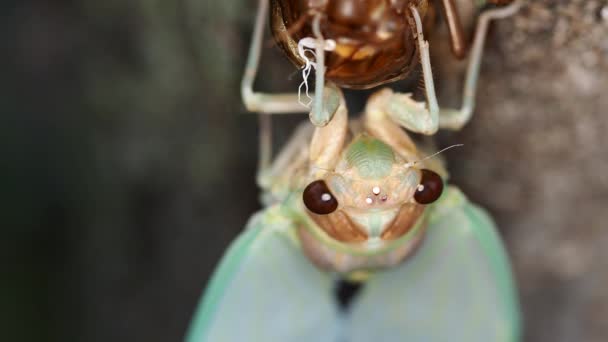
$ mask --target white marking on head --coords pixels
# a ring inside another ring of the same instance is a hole
[[[380,187],[376,186],[375,185],[372,189],[373,194],[375,195],[379,195],[381,191]]]
[[[373,203],[373,199],[371,197],[367,197],[365,201],[366,201],[367,204],[371,205]]]

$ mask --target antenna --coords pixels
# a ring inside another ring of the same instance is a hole
[[[457,147],[461,147],[465,145],[463,144],[455,144],[447,147],[439,151],[425,157],[419,160],[405,163],[404,166],[406,168],[412,167],[419,163],[434,157],[441,153],[442,153],[448,150]]]

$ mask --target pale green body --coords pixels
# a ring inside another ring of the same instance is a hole
[[[296,223],[281,204],[274,205],[255,215],[250,221],[246,229],[229,248],[215,273],[197,310],[186,338],[187,342],[260,341],[268,342],[307,341],[517,341],[520,335],[519,308],[507,256],[492,221],[484,211],[471,204],[457,188],[449,187],[440,200],[430,207],[430,220],[426,237],[416,254],[397,267],[374,274],[367,282],[348,313],[341,312],[333,295],[337,275],[318,270],[301,252],[296,233]]]
[[[518,302],[507,257],[493,222],[484,211],[471,204],[457,188],[447,187],[437,202],[422,207],[422,213],[409,212],[409,206],[418,206],[414,196],[421,181],[421,169],[429,169],[446,177],[442,164],[435,159],[423,158],[405,132],[374,107],[373,95],[361,120],[348,121],[346,108],[342,97],[331,122],[326,127],[313,129],[310,125],[301,126],[268,168],[261,170],[259,181],[264,191],[267,208],[253,217],[245,230],[230,247],[212,278],[186,337],[187,342],[231,342],[248,341],[279,342],[316,341],[347,342],[422,341],[510,342],[519,340],[520,332]],[[305,207],[302,198],[304,186],[316,180],[323,180],[339,204],[335,212],[317,216]],[[362,289],[347,312],[341,311],[334,295],[335,283],[343,277],[354,278],[361,270],[368,274]],[[343,214],[368,235],[362,240],[351,240],[345,235],[330,236],[330,231],[352,228],[348,220],[333,220]],[[406,226],[397,224],[399,215],[412,218],[408,228],[390,239],[380,238],[377,233]],[[327,94],[337,91],[328,87]]]

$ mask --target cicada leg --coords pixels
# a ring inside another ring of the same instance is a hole
[[[259,114],[260,128],[260,139],[259,150],[260,160],[258,165],[257,180],[258,184],[262,189],[267,190],[275,177],[277,169],[284,173],[283,164],[272,165],[272,128],[270,115],[266,114]],[[340,105],[346,111],[344,100],[341,91],[331,83],[327,83],[325,87],[323,102],[323,109],[332,113],[328,116],[332,117],[339,111]],[[316,128],[323,128],[327,137],[323,139],[329,142],[343,141],[346,137],[346,128],[339,128],[343,126],[346,127],[347,115],[345,111],[342,119],[338,123],[332,124],[333,120],[323,127]],[[292,138],[299,142],[291,144],[292,148],[286,148],[280,153],[284,156],[279,160],[288,160],[290,155],[294,152],[294,148],[300,145],[303,138]],[[330,138],[333,134],[334,138]]]
[[[333,297],[334,279],[330,274],[320,271],[302,253],[297,242],[294,223],[282,213],[280,207],[274,205],[253,217],[244,232],[232,243],[215,272],[195,313],[185,340],[186,342],[249,341],[280,342],[290,341],[301,342],[317,341],[336,342],[343,328],[342,319]]]
[[[475,30],[475,35],[470,54],[470,57],[467,69],[462,99],[462,104],[460,109],[442,109],[440,113],[439,122],[439,127],[444,129],[459,130],[470,120],[475,106],[475,97],[478,79],[483,53],[484,45],[486,38],[489,24],[492,20],[505,18],[514,15],[522,5],[522,0],[517,0],[504,7],[487,10],[481,13]]]
[[[441,3],[443,11],[443,15],[447,25],[450,37],[450,43],[453,54],[459,59],[465,58],[467,48],[459,13],[456,3],[459,0],[441,0]],[[511,3],[515,0],[480,0],[476,1],[478,8],[489,3],[497,5],[506,5]]]
[[[385,88],[371,95],[367,103],[363,117],[363,123],[367,132],[390,146],[399,155],[409,161],[418,161],[423,158],[420,154],[427,150],[429,146],[421,145],[416,145],[409,136],[395,121],[391,119],[384,106],[386,99],[394,95],[391,89]],[[434,171],[447,179],[448,173],[441,158],[435,158],[421,162],[425,167]]]
[[[490,217],[481,209],[471,204],[457,188],[449,187],[440,200],[433,205],[426,237],[414,256],[398,267],[377,273],[370,278],[352,304],[349,341],[426,341],[511,342],[518,341],[520,336],[519,306],[507,256],[495,226]]]
[[[462,105],[460,109],[440,108],[437,100],[431,66],[428,42],[424,40],[420,15],[413,6],[411,10],[416,26],[416,32],[422,67],[426,99],[426,104],[415,101],[410,94],[396,93],[386,99],[385,106],[390,117],[403,127],[414,132],[429,135],[434,134],[438,128],[457,130],[462,128],[470,119],[474,109],[476,88],[483,52],[484,43],[487,33],[488,25],[491,20],[503,18],[513,15],[521,7],[521,1],[516,1],[505,7],[485,11],[480,15],[470,56],[463,93]]]
[[[241,85],[242,98],[248,111],[259,112],[260,142],[259,149],[260,159],[257,179],[260,186],[265,189],[269,186],[269,180],[272,176],[272,134],[271,115],[285,113],[301,113],[309,110],[298,102],[298,94],[269,94],[254,92],[253,85],[258,70],[263,40],[263,34],[269,6],[268,0],[259,0],[249,54]],[[314,107],[321,106],[317,111],[313,110],[310,114],[311,121],[318,126],[325,126],[331,120],[339,105],[339,99],[341,95],[336,87],[329,83],[324,86],[320,99],[316,99]]]
[[[414,160],[418,159],[416,153],[417,149],[415,144],[407,134],[396,122],[389,114],[389,112],[385,105],[395,95],[390,88],[383,88],[370,96],[367,103],[363,117],[365,129],[372,135],[383,141],[390,146],[400,155],[408,160]]]
[[[296,184],[294,183],[300,175],[307,179],[307,175],[301,172],[323,173],[333,169],[341,152],[348,133],[348,115],[345,102],[340,90],[329,83],[325,88],[324,108],[335,108],[332,119],[326,126],[313,128],[310,124],[301,124],[272,162],[271,147],[269,117],[262,117],[261,128],[260,154],[261,158],[258,173],[258,183],[264,192],[263,197],[263,203],[267,205],[281,201],[285,198]]]
[[[413,99],[410,94],[395,93],[385,99],[385,110],[393,120],[403,127],[414,132],[429,135],[436,133],[438,126],[438,122],[439,106],[437,100],[431,67],[428,42],[424,39],[421,19],[417,9],[413,6],[409,8],[414,18],[416,29],[415,33],[419,50],[425,87],[426,103],[418,102]]]
[[[259,0],[249,53],[244,73],[241,84],[241,92],[244,103],[247,109],[252,112],[268,114],[303,113],[309,111],[309,108],[300,103],[298,94],[293,93],[273,94],[260,93],[253,90],[253,86],[257,73],[262,49],[264,29],[269,9],[269,0]],[[336,108],[327,108],[325,101],[324,63],[323,59],[324,55],[324,42],[320,32],[318,19],[313,26],[317,36],[317,55],[320,60],[316,60],[317,70],[317,82],[313,108],[310,112],[310,116],[311,122],[317,126],[324,126],[330,121]]]
[[[462,25],[460,21],[460,16],[459,16],[455,0],[442,0],[441,2],[443,10],[443,14],[449,30],[451,47],[453,53],[456,57],[460,59],[464,58],[466,51],[466,45],[464,37]]]
[[[297,94],[266,94],[253,91],[253,84],[257,74],[263,41],[263,36],[269,5],[268,0],[259,0],[257,13],[254,26],[249,53],[244,73],[241,84],[241,92],[244,103],[247,109],[252,112],[257,112],[270,114],[281,113],[303,113],[308,110],[298,103]]]

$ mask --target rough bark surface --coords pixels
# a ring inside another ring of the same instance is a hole
[[[608,337],[608,292],[605,286],[608,282],[608,252],[604,247],[608,241],[608,154],[605,148],[608,144],[608,117],[605,112],[608,106],[608,4],[604,1],[533,1],[516,17],[497,26],[483,67],[475,117],[468,127],[449,139],[464,143],[465,149],[448,156],[454,181],[462,186],[471,197],[487,206],[497,219],[507,242],[517,276],[524,313],[526,339],[532,341],[605,341]]]

